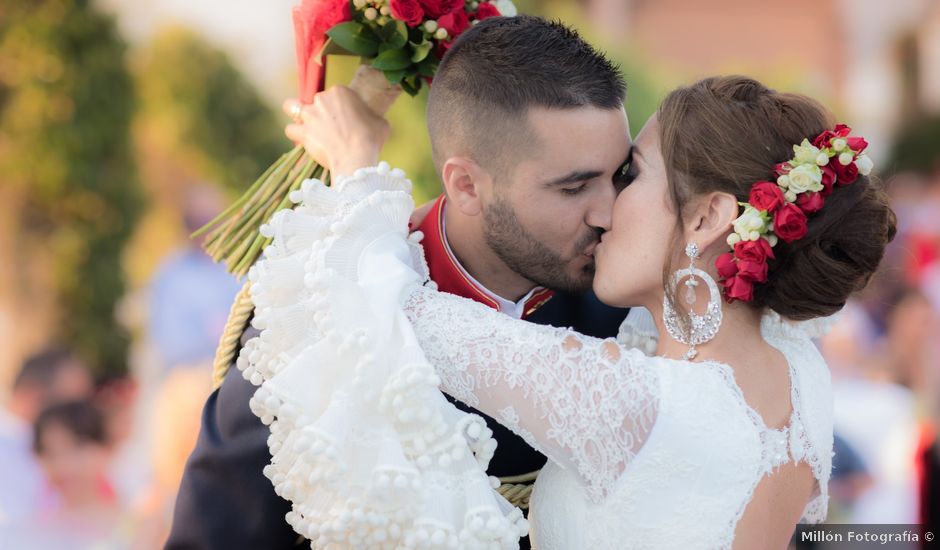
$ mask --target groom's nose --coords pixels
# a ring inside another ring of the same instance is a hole
[[[612,183],[608,185],[598,186],[599,191],[594,194],[588,208],[585,217],[585,223],[590,227],[606,231],[610,230],[614,203],[616,198],[616,189]]]

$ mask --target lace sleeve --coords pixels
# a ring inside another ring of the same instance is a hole
[[[657,415],[659,390],[657,374],[640,350],[623,348],[613,339],[603,340],[582,335],[570,330],[517,321],[469,300],[419,287],[406,296],[404,308],[422,348],[441,378],[443,389],[455,397],[498,419],[560,465],[578,473],[590,498],[596,502],[603,498],[647,439]]]

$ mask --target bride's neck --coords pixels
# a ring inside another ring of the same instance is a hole
[[[767,345],[760,333],[762,311],[739,302],[732,304],[722,303],[723,318],[721,326],[715,338],[704,344],[696,346],[698,352],[693,361],[714,360],[733,365],[743,359],[765,356]],[[658,302],[646,305],[654,317],[660,337],[655,355],[678,359],[684,358],[690,346],[674,340],[665,329],[662,312],[662,301],[661,296]]]

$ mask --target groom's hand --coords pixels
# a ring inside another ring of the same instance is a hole
[[[283,105],[284,110],[290,117],[299,114],[293,123],[286,125],[285,134],[295,143],[303,145],[308,153],[318,162],[329,169],[334,176],[349,175],[357,169],[378,164],[380,150],[389,136],[390,128],[388,122],[370,109],[355,92],[344,86],[334,86],[328,90],[317,94],[311,104],[302,105],[295,99],[286,100]]]

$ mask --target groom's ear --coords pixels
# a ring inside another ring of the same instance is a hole
[[[442,167],[442,181],[449,206],[454,205],[464,214],[470,216],[478,215],[482,212],[483,200],[492,190],[492,181],[487,172],[471,159],[464,157],[451,157],[445,161]]]
[[[691,240],[697,243],[704,249],[719,240],[723,240],[728,232],[732,227],[732,223],[738,216],[739,207],[737,199],[734,195],[722,192],[712,192],[703,196],[696,204],[693,215],[687,217],[689,229],[691,233]]]

